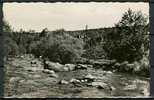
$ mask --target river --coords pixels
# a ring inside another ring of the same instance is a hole
[[[114,72],[108,71],[104,71],[101,69],[88,68],[87,70],[82,70],[80,69],[72,71],[64,72],[58,72],[56,73],[60,76],[57,78],[51,77],[47,74],[42,72],[42,67],[31,67],[30,63],[31,59],[15,59],[6,64],[6,74],[5,93],[5,97],[17,97],[22,98],[20,97],[31,98],[45,98],[43,97],[50,98],[55,98],[53,97],[60,98],[93,98],[114,97],[127,97],[125,96],[132,97],[145,97],[149,95],[149,78],[123,73]],[[86,85],[88,84],[86,83],[77,84],[75,85],[70,83],[66,84],[58,84],[59,79],[60,80],[65,80],[69,82],[72,78],[77,79],[85,77],[85,76],[89,74],[97,78],[94,82],[101,82],[106,84],[111,87],[111,90],[107,89],[100,89],[96,87]]]

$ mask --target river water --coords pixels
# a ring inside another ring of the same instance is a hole
[[[52,97],[61,98],[93,98],[114,97],[127,97],[125,96],[132,97],[145,97],[149,95],[149,78],[123,73],[120,73],[108,71],[104,71],[101,69],[88,68],[87,70],[83,70],[79,69],[74,71],[62,72],[55,72],[60,76],[57,78],[50,77],[50,75],[42,72],[42,66],[38,67],[32,67],[30,63],[31,59],[28,60],[24,59],[14,59],[13,61],[9,62],[10,63],[6,65],[6,74],[5,81],[6,79],[5,88],[5,97],[13,97],[38,98],[49,98],[47,97],[54,98]],[[96,82],[101,82],[107,84],[110,88],[111,86],[111,90],[109,89],[103,88],[105,89],[99,89],[99,88],[87,85],[87,83],[76,84],[76,85],[70,83],[71,78],[77,79],[81,79],[87,75],[89,74],[95,77],[96,77],[95,83]],[[65,80],[69,82],[68,84],[58,84],[59,79],[60,80]]]
[[[119,97],[124,96],[124,97],[128,96],[135,97],[141,97],[148,96],[149,94],[149,79],[147,78],[134,75],[122,73],[115,72],[113,73],[110,71],[104,71],[101,69],[96,69],[90,68],[87,70],[79,70],[66,73],[62,73],[60,74],[62,78],[63,79],[68,80],[72,78],[72,77],[77,78],[81,78],[88,74],[90,74],[95,77],[97,77],[97,80],[94,81],[102,82],[107,84],[111,87],[115,89],[112,90],[98,89],[99,88],[83,86],[86,89],[81,89],[81,92],[77,94],[76,93],[76,97],[88,97],[92,98],[103,97]]]

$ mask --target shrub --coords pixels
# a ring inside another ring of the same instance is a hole
[[[50,60],[54,62],[58,62],[63,64],[70,63],[75,63],[76,59],[80,57],[82,55],[83,49],[83,44],[82,40],[75,38],[66,33],[64,30],[55,30],[57,31],[49,32],[49,35],[47,37],[43,37],[43,38],[39,40],[41,41],[34,42],[31,46],[31,52],[36,56],[43,56],[44,58],[48,58]]]

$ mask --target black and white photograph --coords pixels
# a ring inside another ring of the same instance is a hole
[[[148,97],[150,94],[150,75],[149,52],[150,45],[149,34],[149,3],[141,2],[136,2],[132,3],[128,2],[83,2],[57,2],[53,3],[3,3],[3,30],[5,38],[4,37],[5,59],[5,79],[4,96],[10,98],[99,98],[122,97]]]

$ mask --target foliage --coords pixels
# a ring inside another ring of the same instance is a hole
[[[133,11],[129,9],[126,13],[124,13],[122,18],[119,23],[116,24],[116,28],[105,36],[105,41],[103,45],[104,50],[106,51],[107,55],[110,59],[115,59],[121,62],[124,61],[128,61],[130,62],[137,61],[143,58],[143,56],[146,50],[148,49],[149,45],[149,37],[145,35],[148,33],[147,18],[140,12],[133,12]]]
[[[48,36],[49,37],[44,38],[46,39],[42,38],[41,40],[34,43],[33,42],[33,46],[32,53],[33,53],[37,56],[42,56],[49,59],[50,60],[56,62],[63,63],[61,64],[68,63],[73,63],[77,60],[76,59],[80,57],[83,51],[83,44],[82,40],[80,40],[71,36],[68,34],[63,30],[57,30],[53,32],[50,32]]]
[[[21,30],[19,32],[13,31],[13,30],[9,24],[5,21],[4,20],[4,25],[3,27],[6,38],[4,39],[5,41],[5,46],[7,50],[6,50],[8,55],[16,55],[23,54],[27,53],[27,54],[31,53],[35,55],[37,57],[41,56],[45,59],[46,58],[54,62],[58,62],[64,64],[69,63],[84,62],[88,62],[90,58],[91,59],[95,60],[102,59],[114,59],[120,63],[120,64],[126,61],[127,62],[135,65],[134,69],[137,70],[144,71],[141,73],[145,73],[145,74],[149,73],[148,60],[148,55],[150,55],[146,52],[149,51],[149,35],[146,34],[148,34],[149,26],[147,19],[141,12],[133,12],[133,11],[129,9],[128,11],[124,13],[122,18],[116,25],[115,23],[115,27],[96,29],[90,29],[75,31],[66,31],[63,29],[52,31],[50,31],[46,28],[44,29],[40,32],[36,32],[32,30],[27,31]],[[125,64],[123,69],[130,69],[125,67]]]
[[[8,55],[12,54],[13,55],[17,54],[19,49],[18,50],[18,46],[12,38],[12,34],[10,33],[12,33],[12,29],[10,25],[9,26],[8,22],[4,21],[3,25],[4,23],[3,27],[4,37],[4,42],[5,54]]]

